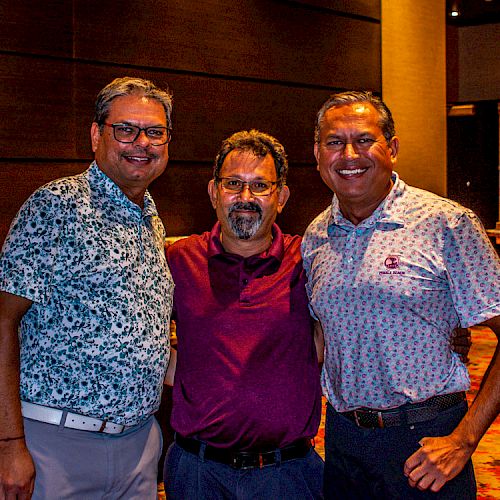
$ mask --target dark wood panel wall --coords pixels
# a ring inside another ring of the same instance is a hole
[[[174,139],[170,146],[170,162],[165,174],[150,187],[170,236],[207,230],[215,219],[206,192],[206,185],[211,176],[212,162],[221,141],[236,130],[257,128],[276,136],[284,145],[289,155],[291,199],[280,219],[281,226],[288,232],[301,233],[313,217],[329,203],[330,195],[317,174],[312,153],[314,117],[318,107],[331,92],[347,88],[367,88],[381,93],[380,0],[143,0],[139,2],[117,2],[110,0],[24,0],[0,0],[0,227],[0,243],[4,238],[12,217],[29,194],[40,185],[55,178],[84,171],[92,157],[89,135],[95,97],[98,91],[113,78],[126,75],[150,78],[160,86],[169,86],[174,95]]]

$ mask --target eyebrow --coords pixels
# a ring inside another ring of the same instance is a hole
[[[141,126],[138,122],[134,123],[133,121],[127,120],[119,120],[113,123],[119,124],[135,126],[141,127]],[[167,128],[167,126],[162,124],[157,124],[159,125],[147,125],[146,128],[157,127],[162,127]]]

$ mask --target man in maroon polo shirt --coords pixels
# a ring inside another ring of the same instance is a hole
[[[178,354],[173,395],[172,425],[176,433],[176,441],[168,451],[164,473],[166,491],[169,499],[257,498],[261,500],[322,498],[321,490],[323,462],[311,446],[320,421],[321,399],[317,350],[305,290],[306,279],[300,254],[300,237],[284,235],[274,221],[285,205],[290,193],[286,184],[287,162],[283,146],[272,136],[254,130],[236,133],[224,141],[215,161],[214,176],[207,188],[219,221],[211,231],[179,241],[167,249],[167,259],[176,285],[174,297],[174,316],[177,326]]]

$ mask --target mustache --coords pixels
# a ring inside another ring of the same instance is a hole
[[[238,210],[253,211],[257,212],[258,214],[262,214],[262,209],[258,204],[250,202],[235,202],[229,209],[229,215],[231,215],[234,211]]]
[[[145,156],[150,159],[155,159],[159,158],[159,155],[152,150],[148,148],[137,147],[132,151],[125,151],[121,152],[121,156],[124,157],[128,157],[137,155],[141,155]]]

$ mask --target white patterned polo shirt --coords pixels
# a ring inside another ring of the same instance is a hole
[[[26,401],[67,410],[125,425],[134,425],[145,419],[159,407],[162,384],[169,357],[169,322],[172,304],[173,282],[164,256],[163,243],[165,233],[152,198],[146,192],[143,210],[128,199],[113,181],[94,164],[82,174],[54,181],[37,190],[25,203],[13,221],[0,258],[0,289],[34,301],[21,323],[21,398]]]
[[[465,327],[476,324],[500,314],[500,261],[480,222],[474,213],[456,203],[428,192],[408,186],[393,172],[394,185],[389,195],[368,219],[356,226],[343,217],[335,195],[331,206],[316,218],[306,231],[302,245],[304,264],[308,277],[307,288],[312,312],[323,324],[326,349],[322,378],[323,391],[336,411],[347,411],[362,407],[382,409],[425,400],[432,396],[466,390],[470,386],[467,369],[450,347],[451,332],[458,325]]]

